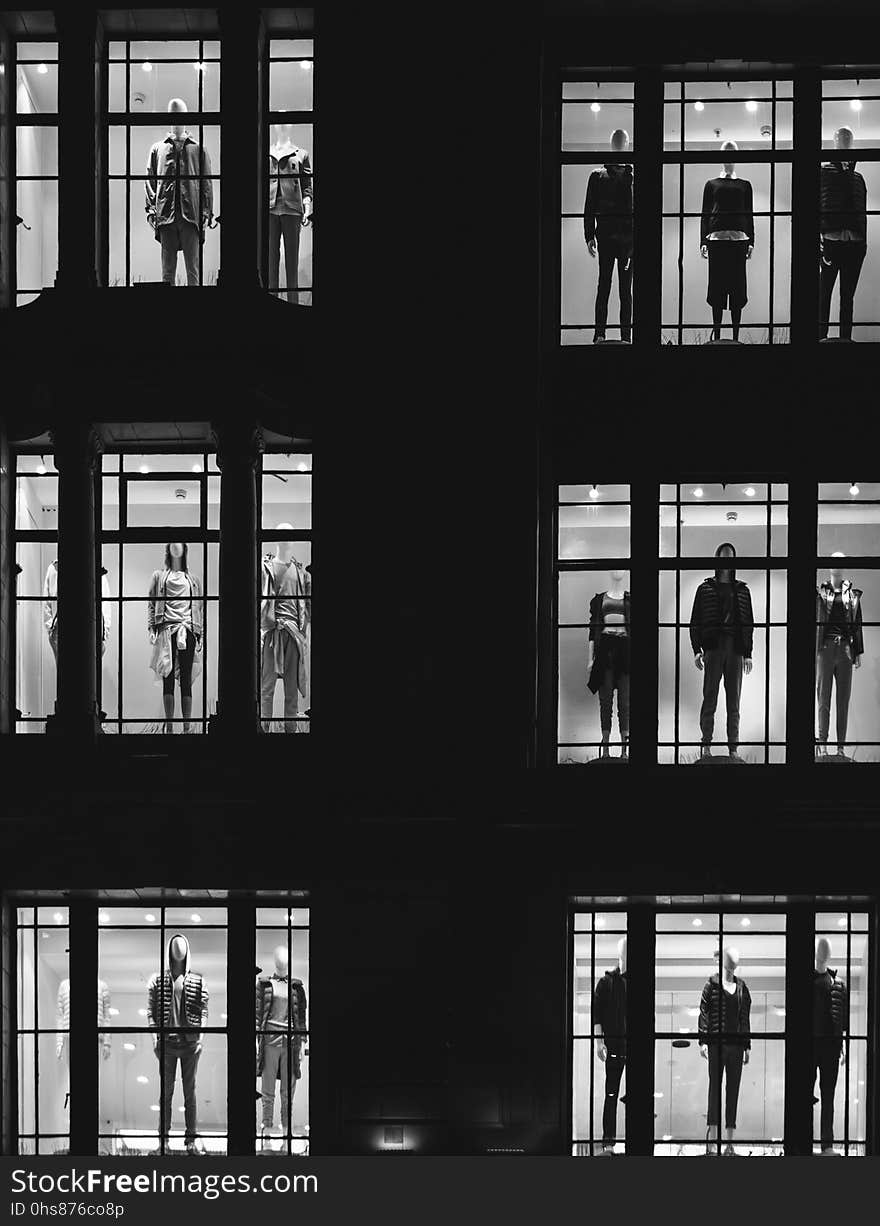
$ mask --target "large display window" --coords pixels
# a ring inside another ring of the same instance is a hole
[[[217,680],[220,474],[213,453],[104,455],[102,466],[101,557],[106,585],[102,608],[111,612],[101,664],[101,702],[104,732],[121,733],[203,733],[216,706]]]
[[[268,131],[266,220],[264,249],[262,255],[263,283],[271,294],[288,303],[311,306],[313,293],[314,139],[314,39],[268,39],[268,71],[266,75],[266,127]]]
[[[34,300],[44,288],[55,283],[58,263],[58,42],[19,41],[16,46],[15,111],[15,268],[16,306],[22,306]]]
[[[16,563],[15,672],[15,728],[18,733],[44,733],[46,717],[54,712],[57,688],[58,612],[59,569],[58,564],[58,475],[49,448],[40,454],[17,454],[15,464],[15,559]]]
[[[257,1100],[256,1142],[258,1153],[307,1155],[309,1151],[309,1036],[308,1024],[309,910],[304,908],[257,908],[257,971],[255,1001]]]
[[[862,1157],[866,1152],[869,1082],[868,1068],[869,1010],[868,978],[869,966],[869,918],[866,911],[846,911],[837,912],[817,911],[815,918],[816,935],[813,986],[814,1151]]]
[[[66,1154],[70,1147],[70,993],[68,909],[63,906],[35,907],[27,906],[16,910],[17,1008],[17,1040],[18,1152],[22,1154]],[[98,990],[100,1011],[101,984]]]

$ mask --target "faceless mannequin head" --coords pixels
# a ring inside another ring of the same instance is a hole
[[[166,545],[165,563],[166,569],[171,569],[188,571],[188,552],[186,543],[170,543]]]
[[[721,152],[728,155],[738,150],[738,146],[736,142],[732,140],[725,140],[721,146]],[[722,168],[725,174],[729,175],[735,173],[735,162],[726,158],[722,164]]]
[[[730,978],[734,975],[738,967],[740,960],[740,954],[737,948],[730,946],[726,946],[723,950],[722,960],[725,977]]]
[[[715,551],[715,557],[721,559],[725,560],[726,564],[716,569],[716,577],[723,575],[728,576],[731,580],[736,573],[728,559],[734,559],[736,556],[736,551],[734,545],[728,541],[719,545]]]
[[[612,151],[618,153],[626,151],[629,147],[630,140],[629,135],[624,129],[616,129],[611,135],[610,142]]]
[[[274,145],[293,145],[294,143],[292,135],[293,125],[288,123],[279,123],[272,125],[273,141]]]
[[[169,947],[169,952],[170,970],[173,978],[184,972],[186,960],[188,953],[188,944],[185,938],[180,935],[175,935],[171,940]]]
[[[295,546],[295,542],[291,540],[278,540],[276,543],[276,558],[285,561],[289,561],[293,556]],[[283,522],[276,525],[276,530],[294,532],[293,525],[287,522]]]
[[[618,956],[618,965],[621,972],[624,973],[627,971],[627,937],[623,936],[619,941],[617,946]]]
[[[185,101],[179,98],[172,98],[168,104],[167,112],[179,115],[186,113],[188,109]],[[185,125],[182,119],[177,118],[172,121],[172,131],[177,136],[181,136],[185,130]]]
[[[844,573],[840,563],[832,563],[829,569],[829,574],[832,585],[838,589],[844,580]],[[843,552],[837,551],[830,556],[836,559],[842,559],[846,556]]]
[[[842,126],[834,132],[834,145],[835,149],[844,150],[848,150],[852,148],[854,141],[854,134],[852,129],[846,126]]]
[[[286,977],[288,972],[288,954],[285,946],[279,945],[273,951],[273,956],[276,975],[277,974],[282,977]]]
[[[816,970],[821,971],[825,970],[830,959],[832,953],[830,942],[826,937],[820,937],[816,940],[815,953],[815,964]]]
[[[615,569],[610,571],[609,573],[613,590],[616,590],[623,586],[625,581],[627,572],[624,570]]]

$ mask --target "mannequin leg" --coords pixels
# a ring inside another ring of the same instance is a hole
[[[164,284],[174,285],[176,277],[177,255],[179,247],[176,223],[171,222],[158,227],[161,256],[161,279]]]
[[[298,266],[301,220],[300,216],[296,214],[288,214],[281,217],[281,227],[284,244],[285,262],[285,276],[287,291],[287,302],[292,303],[298,303]]]
[[[848,710],[851,698],[853,665],[850,650],[843,643],[835,646],[834,651],[836,658],[835,672],[836,694],[836,725],[838,752],[842,755],[845,751],[848,720]]]
[[[618,283],[620,306],[621,340],[630,342],[632,333],[632,290],[633,270],[632,251],[628,250],[625,244],[619,244],[617,257]]]
[[[622,753],[623,758],[628,755],[628,749],[630,714],[630,678],[628,673],[624,673],[618,676],[617,698],[618,706],[618,721],[621,739]]]
[[[823,255],[820,261],[820,325],[819,330],[820,340],[828,337],[831,301],[838,272],[838,268],[835,250],[838,245],[835,241],[825,242]]]
[[[181,1075],[184,1097],[185,1123],[185,1143],[188,1148],[196,1141],[197,1127],[196,1074],[200,1055],[197,1041],[193,1040],[186,1043],[180,1050]]]
[[[604,340],[607,322],[607,314],[615,256],[615,246],[597,239],[598,259],[599,263],[595,315],[594,341]]]
[[[268,289],[274,294],[279,293],[279,277],[281,234],[281,221],[279,215],[270,212],[268,219],[269,261],[268,273],[269,277]]]
[[[714,721],[723,667],[723,648],[706,649],[703,654],[703,700],[700,713],[701,745],[706,749],[711,746],[714,732]]]
[[[298,704],[299,694],[298,690],[299,650],[298,645],[291,635],[284,633],[284,673],[283,677],[284,707],[285,724],[283,729],[287,733],[295,733],[300,729],[295,719],[298,714]]]
[[[738,1100],[741,1082],[744,1056],[744,1048],[737,1046],[730,1046],[724,1050],[723,1059],[725,1074],[725,1135],[728,1148],[732,1146],[733,1136],[736,1128],[737,1118]]]
[[[724,311],[723,307],[713,304],[712,308],[713,330],[713,340],[720,340],[723,323],[723,317]]]
[[[820,1115],[820,1144],[823,1151],[832,1150],[834,1137],[834,1100],[840,1065],[841,1040],[834,1038],[817,1041],[815,1045],[815,1063],[819,1073]]]
[[[708,1048],[708,1075],[707,1130],[706,1136],[707,1146],[707,1153],[717,1153],[715,1146],[708,1143],[717,1142],[718,1136],[720,1105],[721,1077],[721,1059],[717,1044],[710,1044]]]
[[[265,1131],[273,1127],[274,1117],[275,1087],[279,1069],[280,1057],[285,1037],[281,1034],[275,1034],[267,1033],[264,1037],[264,1053],[261,1084],[262,1126]]]
[[[619,1089],[625,1066],[625,1058],[608,1050],[605,1066],[605,1094],[603,1110],[603,1145],[609,1147],[613,1145],[617,1136],[617,1109],[619,1098]]]
[[[743,671],[743,657],[734,650],[733,642],[725,644],[724,673],[724,681],[726,702],[728,750],[731,756],[737,755],[739,742],[740,709]]]
[[[180,227],[180,247],[183,252],[188,287],[194,287],[200,285],[200,252],[201,240],[199,231],[196,225],[186,221],[182,221],[178,223]]]
[[[742,307],[731,307],[731,316],[733,340],[735,341],[739,339],[740,324],[742,312]]]
[[[192,674],[196,642],[194,633],[187,629],[187,646],[183,651],[179,651],[177,657],[181,702],[181,710],[184,721],[183,730],[185,734],[190,733],[191,729],[192,699]]]
[[[265,636],[262,646],[261,667],[261,717],[263,721],[263,732],[270,732],[273,712],[275,690],[277,679],[274,655],[274,636],[278,631],[269,631]]]
[[[854,298],[861,270],[866,254],[866,244],[855,244],[847,242],[839,245],[842,249],[840,256],[840,322],[839,333],[841,339],[852,339],[852,333]]]
[[[602,675],[602,681],[598,692],[600,705],[601,749],[601,757],[609,757],[608,748],[612,725],[614,678],[613,668],[606,668]]]
[[[163,1088],[160,1132],[167,1145],[171,1124],[172,1103],[178,1062],[178,1048],[170,1039],[166,1039],[163,1053],[159,1056],[163,1063],[164,1086]]]
[[[820,649],[817,655],[816,671],[817,677],[818,729],[817,737],[819,746],[823,747],[827,744],[830,722],[831,699],[834,673],[834,657],[833,644],[827,642]]]

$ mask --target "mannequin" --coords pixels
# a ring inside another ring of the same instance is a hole
[[[707,302],[712,307],[714,341],[720,341],[724,309],[730,306],[733,340],[738,341],[742,310],[747,302],[746,261],[751,258],[755,246],[752,183],[737,176],[735,164],[728,156],[739,149],[735,141],[722,142],[721,149],[728,157],[723,163],[720,176],[707,181],[704,188],[701,221],[701,255],[709,264]]]
[[[588,687],[591,693],[599,693],[601,733],[601,759],[608,759],[612,717],[613,691],[617,688],[618,700],[618,718],[621,740],[621,760],[628,759],[630,668],[630,593],[624,587],[626,572],[622,570],[610,571],[610,583],[607,591],[598,593],[592,598],[589,609],[589,640],[592,645]]]
[[[840,278],[839,313],[839,334],[841,340],[852,341],[853,305],[860,274],[867,252],[867,192],[864,178],[856,169],[855,160],[841,160],[822,164],[820,172],[820,339],[828,339],[831,300],[838,274]],[[846,152],[852,149],[855,137],[851,128],[843,126],[834,133],[834,148]]]
[[[283,239],[284,249],[286,289],[287,302],[298,303],[298,270],[300,230],[309,226],[313,207],[313,183],[309,153],[296,145],[292,139],[293,125],[285,123],[272,125],[272,141],[269,152],[269,290],[274,293],[280,292],[280,250]]]
[[[202,975],[190,970],[190,947],[186,937],[178,932],[169,939],[164,977],[155,972],[149,982],[147,992],[147,1023],[150,1028],[162,1032],[153,1038],[154,1051],[163,1068],[163,1088],[160,1136],[166,1144],[170,1133],[172,1103],[178,1060],[180,1064],[185,1109],[185,1147],[187,1153],[194,1153],[197,1129],[196,1076],[201,1047],[199,1032],[208,1022],[208,994]]]
[[[188,571],[188,551],[185,543],[171,543],[166,546],[164,566],[154,571],[150,582],[148,608],[148,633],[153,649],[150,665],[163,685],[164,733],[173,733],[175,677],[179,679],[184,734],[191,732],[192,690],[196,652],[201,653],[203,628],[202,593],[199,578]]]
[[[302,980],[289,978],[288,953],[286,946],[278,946],[273,950],[274,972],[271,977],[258,976],[256,987],[257,1073],[261,1077],[262,1129],[264,1135],[272,1130],[274,1121],[275,1083],[278,1078],[281,1082],[281,1132],[287,1136],[292,1122],[290,1111],[297,1081],[301,1076],[302,1037],[306,1027],[306,997]]]
[[[65,1082],[69,1087],[69,1043],[68,1038],[70,1027],[70,979],[66,978],[60,982],[57,998],[56,1029],[56,1056],[59,1061],[65,1060],[66,1066]],[[110,1002],[110,994],[108,985],[98,977],[97,984],[97,1021],[99,1050],[104,1061],[110,1057],[112,1044],[111,1035],[102,1030],[111,1025]],[[65,1091],[64,1107],[68,1107],[69,1089]]]
[[[291,540],[278,540],[274,554],[265,555],[262,565],[261,646],[261,711],[264,731],[271,731],[274,697],[277,681],[282,680],[284,696],[285,733],[299,732],[300,726],[297,720],[299,695],[308,698],[308,683],[311,576],[294,556],[295,542]],[[294,532],[291,523],[277,524],[277,531]]]
[[[626,1061],[627,1005],[627,939],[624,935],[617,944],[618,963],[616,968],[606,972],[596,984],[593,1001],[593,1030],[603,1037],[596,1044],[598,1058],[605,1066],[605,1098],[603,1112],[603,1137],[601,1154],[613,1154],[617,1128],[617,1105],[620,1085]]]
[[[178,252],[183,252],[188,286],[198,286],[200,281],[199,248],[204,241],[205,227],[211,226],[213,215],[213,190],[210,158],[189,133],[181,117],[188,109],[183,99],[171,98],[167,110],[175,116],[169,134],[152,145],[149,155],[145,186],[147,219],[161,248],[162,283],[175,284]]]
[[[835,1156],[833,1137],[834,1099],[839,1069],[846,1061],[846,1050],[842,1035],[848,1031],[848,989],[844,979],[838,978],[836,970],[830,969],[831,945],[827,937],[818,937],[815,948],[815,967],[813,975],[813,1034],[814,1038],[813,1079],[815,1104],[815,1081],[818,1073],[821,1103],[820,1116],[821,1151],[823,1155]]]
[[[817,756],[827,758],[827,743],[829,731],[832,687],[836,685],[836,715],[837,761],[852,762],[845,754],[848,714],[852,683],[852,671],[860,667],[864,648],[861,605],[862,591],[854,587],[851,580],[845,578],[839,562],[830,567],[828,579],[817,588],[817,636],[816,640],[818,719]],[[839,560],[846,556],[837,551],[832,557]]]
[[[723,949],[721,978],[717,972],[710,976],[702,991],[698,1027],[701,1058],[708,1060],[709,1073],[706,1152],[709,1157],[718,1153],[713,1143],[718,1141],[720,1094],[722,1074],[726,1077],[725,1116],[725,1141],[724,1156],[734,1156],[733,1142],[742,1069],[750,1060],[750,1019],[751,999],[747,983],[735,975],[741,958],[736,948],[729,946]]]
[[[714,578],[706,578],[696,590],[690,623],[690,637],[696,669],[703,671],[703,700],[700,715],[701,739],[701,760],[710,760],[716,707],[721,680],[724,680],[727,714],[728,760],[741,762],[738,752],[742,677],[751,673],[754,622],[750,592],[746,584],[736,579],[735,569],[717,569]],[[734,558],[737,552],[730,542],[719,545],[715,552],[715,558]]]
[[[44,624],[51,649],[57,665],[58,635],[58,589],[59,563],[57,559],[49,563],[44,580]],[[102,599],[101,604],[102,631],[101,654],[105,654],[112,622],[109,585],[106,573],[102,573],[101,582]]]
[[[621,341],[631,343],[633,255],[633,166],[616,161],[605,164],[602,169],[593,171],[589,177],[584,208],[584,235],[590,258],[596,258],[598,248],[599,271],[595,313],[594,344],[605,341],[608,303],[614,266],[617,262],[620,315]],[[624,129],[616,129],[610,139],[612,153],[621,154],[629,149],[630,136]]]

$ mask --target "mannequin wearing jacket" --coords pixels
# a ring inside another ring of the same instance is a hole
[[[274,972],[271,976],[258,976],[256,985],[257,1075],[261,1077],[262,1127],[264,1134],[274,1127],[275,1080],[281,1081],[281,1132],[287,1136],[292,1123],[290,1111],[297,1081],[301,1076],[301,1060],[304,1032],[306,1028],[306,996],[302,980],[289,978],[288,953],[285,946],[277,946],[273,952]]]
[[[298,301],[298,268],[300,231],[309,225],[313,204],[313,185],[309,154],[294,143],[292,138],[293,124],[275,124],[272,129],[273,141],[269,151],[269,287],[272,292],[278,292],[280,288],[279,276],[281,243],[284,242],[285,273],[287,301],[293,303]]]
[[[702,256],[709,263],[707,301],[712,309],[713,323],[713,340],[720,341],[724,309],[730,307],[733,340],[738,341],[742,310],[747,301],[746,261],[751,258],[755,242],[752,184],[737,176],[734,161],[725,160],[719,176],[706,182],[703,195],[700,238]],[[736,142],[728,140],[722,143],[721,150],[729,154],[737,150]]]
[[[727,714],[727,733],[729,760],[740,762],[738,752],[742,676],[751,672],[754,623],[750,593],[746,584],[736,579],[735,569],[717,569],[714,578],[707,578],[697,587],[690,622],[690,637],[696,669],[703,671],[703,700],[700,715],[701,739],[701,760],[711,758],[711,747],[720,682],[724,680]],[[724,543],[715,550],[715,557],[735,558],[735,547],[729,543]]]
[[[185,543],[171,543],[166,546],[164,566],[154,571],[150,582],[147,612],[149,640],[153,648],[150,666],[162,682],[165,720],[164,731],[169,734],[173,731],[175,677],[179,682],[184,733],[189,733],[192,710],[192,686],[196,652],[201,652],[203,619],[201,581],[188,570],[188,551]]]
[[[70,1018],[70,979],[66,978],[60,982],[57,998],[56,1023],[56,1056],[59,1061],[64,1060],[66,1065],[65,1082],[69,1087],[69,1042]],[[108,985],[98,977],[97,984],[97,1021],[99,1049],[104,1060],[110,1058],[112,1042],[110,1034],[100,1032],[111,1025],[110,996]],[[64,1106],[67,1107],[69,1098],[69,1088],[65,1092]]]
[[[179,117],[188,110],[183,99],[173,98],[168,102],[168,111],[177,116],[167,136],[153,144],[149,154],[145,184],[145,206],[147,220],[161,249],[162,283],[175,284],[178,253],[183,253],[188,286],[199,286],[199,247],[204,242],[205,226],[211,227],[213,215],[213,188],[209,155],[193,138]]]
[[[197,1129],[196,1076],[201,1047],[200,1031],[208,1022],[208,994],[202,975],[190,969],[190,947],[186,937],[179,933],[172,935],[168,943],[164,975],[155,972],[149,982],[147,992],[147,1026],[158,1032],[153,1040],[154,1050],[163,1067],[164,1086],[161,1106],[160,1135],[166,1144],[170,1133],[172,1104],[178,1061],[180,1066],[184,1098],[185,1120],[185,1146],[188,1153],[194,1152]]]
[[[595,259],[598,248],[599,270],[595,312],[594,344],[605,341],[608,305],[615,262],[617,266],[620,310],[621,340],[631,342],[633,255],[633,168],[631,164],[615,162],[605,164],[602,169],[593,171],[589,177],[584,208],[584,234],[589,255]],[[616,129],[611,136],[612,153],[624,153],[629,147],[629,135],[624,129]]]
[[[829,579],[817,588],[817,637],[816,641],[818,717],[817,752],[820,757],[826,757],[830,722],[832,690],[836,685],[836,718],[837,758],[846,760],[845,749],[853,669],[859,669],[864,649],[861,600],[863,593],[845,578],[839,563],[829,569]],[[838,552],[833,557],[842,559],[845,555]]]
[[[726,1080],[725,1111],[725,1156],[733,1156],[733,1136],[736,1126],[738,1099],[743,1067],[750,1062],[750,1019],[751,999],[747,983],[736,976],[740,953],[733,947],[725,947],[722,956],[722,976],[717,973],[710,976],[702,991],[698,1024],[700,1055],[709,1062],[709,1074],[706,1147],[707,1156],[718,1153],[712,1143],[718,1140],[720,1096],[722,1075]]]
[[[841,160],[822,164],[820,172],[820,339],[826,339],[828,335],[831,301],[836,281],[840,276],[839,317],[840,340],[852,340],[854,298],[867,250],[867,192],[864,178],[856,169],[855,160]],[[836,150],[847,151],[852,149],[854,138],[853,130],[845,126],[835,131],[834,146]]]
[[[57,559],[49,564],[45,575],[43,591],[44,599],[44,624],[52,652],[57,664],[58,637],[58,593],[59,563]],[[109,585],[106,573],[102,573],[101,582],[101,592],[102,596],[101,607],[102,632],[101,653],[105,654],[112,622]]]
[[[617,1128],[617,1107],[620,1085],[626,1061],[627,1007],[627,938],[623,937],[618,943],[618,966],[606,973],[595,985],[592,1008],[593,1030],[602,1036],[596,1044],[598,1059],[605,1064],[605,1094],[602,1125],[603,1129],[602,1154],[613,1154]]]
[[[299,708],[299,695],[308,699],[308,682],[311,575],[294,556],[295,541],[279,540],[274,553],[265,555],[262,564],[261,647],[261,711],[264,731],[270,732],[275,691],[278,679],[282,682],[284,697],[285,732],[294,733],[301,730],[296,718]],[[277,525],[277,530],[294,531],[290,523]]]
[[[828,938],[821,937],[816,940],[813,980],[813,1078],[815,1102],[815,1085],[817,1074],[819,1079],[821,1152],[833,1155],[833,1133],[834,1099],[840,1065],[845,1063],[845,1049],[843,1038],[848,1029],[848,992],[845,980],[838,977],[837,972],[828,966],[831,955],[831,947]]]
[[[592,645],[591,666],[588,682],[590,692],[599,694],[602,748],[600,757],[608,759],[612,719],[613,694],[616,688],[618,697],[618,718],[621,740],[621,759],[628,758],[630,669],[630,593],[623,588],[626,571],[610,571],[610,590],[596,594],[592,599],[589,608],[589,640]]]

